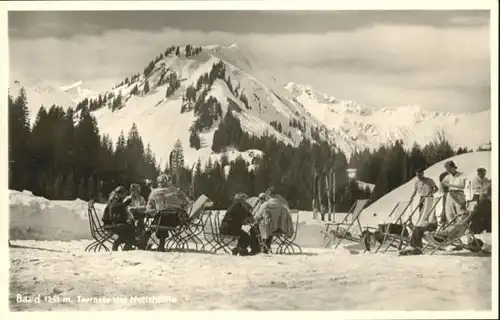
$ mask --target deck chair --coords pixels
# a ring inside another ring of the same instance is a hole
[[[302,253],[302,250],[300,246],[294,242],[297,236],[299,220],[299,210],[290,210],[290,214],[297,214],[296,222],[294,228],[294,232],[291,238],[289,238],[283,233],[272,233],[271,235],[273,238],[271,246],[276,245],[276,249],[274,251],[275,254],[289,254]],[[272,248],[268,248],[270,253]]]
[[[422,251],[430,247],[433,249],[430,252],[431,255],[439,250],[443,250],[450,245],[457,247],[458,249],[467,248],[471,250],[468,246],[468,244],[464,244],[461,239],[469,230],[472,219],[476,212],[475,207],[478,201],[468,201],[466,207],[467,213],[463,215],[458,215],[453,218],[453,220],[445,224],[433,232],[428,232],[424,238],[427,243],[424,247]],[[478,241],[470,231],[469,234],[472,241],[477,243]]]
[[[390,241],[383,251],[385,252],[391,247],[402,247],[403,242],[408,239],[409,233],[407,228],[410,221],[413,215],[418,209],[418,207],[411,212],[410,216],[405,219],[403,217],[410,207],[411,201],[403,201],[397,203],[392,210],[388,217],[390,221],[379,225],[379,230],[383,232],[383,236],[382,240],[379,245],[375,251],[376,254],[388,240]],[[400,245],[392,245],[397,239]]]
[[[230,247],[230,245],[238,241],[239,237],[231,235],[223,234],[220,231],[220,225],[221,221],[220,217],[222,213],[218,211],[214,216],[213,223],[211,227],[212,231],[212,236],[214,237],[214,241],[213,252],[216,253],[221,250],[226,254],[232,254]]]
[[[216,234],[217,231],[215,217],[218,212],[216,211],[209,211],[203,216],[205,217],[204,221],[203,232],[204,243],[201,249],[203,251],[215,252],[215,248],[217,247]]]
[[[396,224],[401,226],[401,233],[390,233],[388,232],[384,233],[384,238],[377,251],[380,249],[385,240],[389,239],[392,241],[385,247],[384,252],[387,252],[390,246],[396,248],[399,250],[403,249],[409,246],[410,240],[410,233],[413,232],[414,227],[422,227],[428,224],[431,217],[435,215],[437,206],[441,200],[441,197],[425,197],[420,199],[419,204],[423,203],[422,210],[419,214],[416,224],[414,226],[412,220],[419,210],[419,206],[412,210],[409,216],[403,219],[403,216],[406,210],[400,213],[398,218],[396,218]],[[405,206],[398,203],[395,208],[396,211],[398,206],[403,207]],[[401,225],[397,223],[401,221]]]
[[[353,237],[349,232],[355,223],[358,228],[358,230],[361,234],[362,230],[361,224],[359,220],[359,216],[368,203],[369,199],[359,199],[354,203],[349,211],[344,218],[340,223],[330,222],[325,223],[326,228],[321,232],[325,234],[324,241],[328,241],[327,242],[324,247],[329,247],[330,243],[337,238],[339,238],[334,248],[337,248],[344,239],[360,243],[362,238]],[[330,230],[330,227],[337,227],[333,230]],[[349,223],[348,220],[352,215],[352,219]]]
[[[110,245],[111,247],[115,239],[112,230],[111,226],[104,226],[101,221],[97,213],[94,205],[94,201],[88,201],[88,214],[89,224],[91,235],[94,240],[85,248],[85,252],[97,252],[103,250],[107,252],[112,251],[106,246]]]
[[[198,245],[203,246],[203,242],[199,237],[202,233],[204,228],[203,213],[205,209],[213,204],[209,198],[202,194],[188,209],[184,214],[175,208],[162,210],[158,212],[158,217],[153,219],[155,223],[151,224],[150,231],[155,234],[159,231],[167,231],[171,234],[165,243],[165,249],[170,251],[175,250],[188,250],[190,243],[195,245],[195,250],[198,250]],[[167,215],[178,215],[180,221],[179,225],[174,227],[166,226],[161,226],[161,219]]]
[[[442,197],[426,197],[422,199],[423,203],[423,207],[421,211],[416,223],[415,226],[422,227],[428,224],[429,223],[429,219],[434,216],[435,218],[436,209],[439,203],[442,199]]]

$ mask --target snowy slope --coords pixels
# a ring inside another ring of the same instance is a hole
[[[270,134],[287,143],[295,144],[301,140],[303,135],[310,135],[288,125],[292,118],[306,122],[310,126],[318,126],[318,122],[308,115],[304,107],[294,102],[284,88],[277,89],[266,85],[271,81],[253,76],[250,62],[235,45],[228,47],[214,45],[203,47],[202,51],[194,56],[186,57],[184,48],[180,48],[180,57],[173,52],[155,63],[153,71],[146,79],[143,73],[131,82],[114,88],[111,92],[116,96],[121,93],[125,101],[122,107],[114,110],[104,107],[94,112],[102,132],[109,134],[115,142],[122,130],[126,133],[135,122],[144,141],[151,144],[152,149],[161,162],[166,160],[177,139],[183,144],[186,165],[191,165],[200,158],[206,158],[212,154],[211,147],[214,133],[221,118],[217,119],[210,128],[200,131],[201,149],[190,148],[189,139],[190,134],[189,129],[197,119],[195,112],[190,110],[181,113],[181,107],[186,104],[186,89],[191,85],[195,86],[202,75],[211,71],[213,65],[222,61],[226,69],[225,79],[217,78],[210,87],[206,87],[208,91],[205,101],[212,97],[221,104],[222,118],[230,108],[240,121],[244,131],[257,135]],[[170,84],[161,82],[162,74],[166,77],[175,74],[180,81],[180,88],[170,97],[166,99],[166,91]],[[136,85],[141,92],[147,79],[151,90],[147,94],[130,95]],[[281,123],[282,134],[271,126],[271,122]],[[248,99],[247,107],[243,101],[242,94]],[[197,91],[197,100],[201,95],[202,89]],[[232,88],[228,87],[228,76]]]
[[[363,226],[375,226],[379,223],[384,223],[389,221],[388,215],[398,201],[408,201],[414,189],[415,178],[387,194],[366,208],[361,215],[360,220]],[[444,163],[449,160],[453,160],[457,166],[459,170],[467,175],[469,181],[477,175],[477,168],[482,167],[487,170],[487,177],[491,179],[491,152],[487,151],[463,154],[444,160],[432,166],[425,171],[425,176],[432,178],[438,185],[439,179],[439,175],[444,171]],[[439,215],[442,211],[442,203],[440,202],[435,213]],[[410,208],[415,208],[418,201],[417,196]],[[470,190],[466,190],[466,195],[469,200],[472,196]],[[414,220],[418,219],[416,214]]]
[[[14,79],[11,82],[9,87],[10,93],[14,98],[18,96],[20,88],[24,88],[26,92],[31,124],[35,121],[38,111],[42,105],[47,109],[54,105],[62,106],[65,110],[70,107],[75,108],[76,104],[71,95],[59,89],[52,86],[42,84],[40,82],[35,85],[28,85]]]
[[[435,139],[439,131],[443,131],[452,145],[471,148],[475,150],[481,145],[491,140],[491,110],[468,114],[458,114],[430,111],[414,105],[382,108],[372,108],[360,105],[353,101],[340,100],[315,90],[311,86],[298,84],[291,82],[284,87],[298,99],[314,117],[321,121],[333,132],[337,144],[341,149],[352,151],[356,149],[375,148],[383,144],[401,139],[407,147],[411,147],[415,142],[421,145],[425,145]]]
[[[54,240],[65,241],[79,239],[91,239],[89,228],[87,210],[87,203],[81,200],[69,201],[51,201],[41,197],[34,196],[31,192],[27,191],[22,192],[11,190],[9,192],[9,211],[10,215],[9,228],[9,239],[50,240]],[[104,210],[104,206],[97,204],[95,209]]]

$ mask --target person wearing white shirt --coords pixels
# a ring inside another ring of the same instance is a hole
[[[467,176],[463,173],[458,171],[456,164],[452,161],[447,161],[445,164],[445,168],[450,174],[443,178],[442,185],[448,188],[448,192],[446,198],[446,202],[445,211],[446,219],[449,223],[459,214],[465,209],[466,203],[465,191]]]
[[[433,195],[439,190],[433,179],[424,176],[424,170],[422,169],[415,170],[416,177],[414,190],[410,198],[410,202],[412,202],[415,196],[418,195],[419,199],[418,205],[419,213],[421,213],[424,205],[424,199],[429,197],[433,197]]]
[[[485,177],[487,171],[483,168],[479,168],[477,171],[478,173],[472,182],[473,192],[473,196],[472,200],[477,202],[474,208],[475,214],[471,222],[471,229],[475,234],[480,233],[484,231],[491,232],[492,218],[491,188],[491,180]]]
[[[478,168],[477,171],[477,175],[472,181],[472,188],[473,196],[472,201],[476,201],[482,200],[487,197],[488,189],[491,185],[491,180],[487,178],[486,177],[486,169],[482,168]]]

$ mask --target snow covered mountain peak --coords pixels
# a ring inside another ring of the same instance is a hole
[[[410,147],[415,143],[424,145],[436,138],[438,133],[443,132],[452,145],[475,149],[481,144],[490,140],[491,132],[489,126],[484,126],[485,123],[490,124],[491,111],[487,110],[479,113],[463,114],[454,114],[447,112],[440,112],[427,110],[418,105],[412,104],[400,106],[377,108],[364,106],[350,100],[340,100],[314,90],[309,85],[301,85],[291,82],[284,87],[317,119],[323,122],[328,129],[333,131],[336,143],[341,149],[352,151],[367,148],[375,148],[386,143],[402,140],[406,147]],[[465,136],[463,132],[471,133]]]
[[[83,81],[79,80],[69,85],[63,86],[60,87],[60,90],[63,91],[67,91],[74,88],[80,88],[80,87],[83,83]]]
[[[109,134],[115,142],[123,129],[126,133],[130,128],[135,123],[143,139],[151,144],[153,152],[162,160],[166,160],[178,138],[183,145],[186,164],[191,164],[198,160],[213,155],[212,146],[215,140],[214,135],[222,120],[229,111],[239,120],[243,131],[257,136],[270,135],[286,143],[297,145],[304,137],[311,138],[313,128],[322,125],[310,116],[302,105],[293,100],[288,92],[263,75],[257,75],[250,60],[235,46],[210,45],[201,47],[193,46],[180,47],[174,46],[170,47],[150,62],[142,72],[129,77],[109,92],[101,93],[106,99],[106,103],[93,111],[102,132]],[[193,146],[193,139],[199,140],[199,147]]]
[[[324,93],[314,88],[310,85],[306,84],[299,84],[294,82],[290,82],[285,85],[285,89],[295,96],[295,97],[299,97],[303,96],[304,98],[308,98],[313,100],[319,103],[334,104],[339,100],[337,98]],[[349,101],[344,101],[345,106],[350,106],[356,103]]]
[[[96,94],[90,90],[83,87],[84,83],[84,82],[80,80],[65,86],[61,86],[59,89],[63,92],[69,94],[74,102],[77,103],[87,98],[92,98],[96,96]]]
[[[30,121],[30,123],[34,123],[38,112],[41,107],[49,108],[53,105],[57,105],[62,107],[65,109],[76,106],[75,102],[68,93],[60,90],[59,88],[48,85],[39,80],[34,82],[30,85],[15,79],[10,82],[9,88],[11,96],[17,96],[21,88],[26,92],[27,98]]]
[[[177,139],[183,144],[186,165],[192,164],[197,161],[219,156],[212,151],[215,133],[228,110],[240,121],[243,131],[257,136],[270,135],[286,143],[297,145],[303,138],[312,139],[318,135],[329,139],[348,154],[364,148],[374,148],[401,139],[408,148],[417,143],[424,145],[435,139],[438,133],[443,131],[452,145],[475,148],[491,140],[490,122],[491,110],[470,114],[459,114],[431,111],[414,104],[401,106],[378,108],[368,107],[351,100],[342,100],[319,91],[311,86],[292,82],[282,86],[270,75],[258,68],[258,59],[248,59],[249,51],[241,50],[237,44],[227,46],[220,45],[169,47],[137,73],[125,79],[111,90],[95,94],[84,88],[84,81],[79,81],[57,88],[44,87],[40,84],[28,90],[28,103],[39,108],[41,104],[48,106],[54,104],[73,107],[84,98],[101,96],[89,106],[96,118],[101,132],[107,134],[116,142],[121,132],[126,133],[135,123],[144,141],[151,144],[151,148],[161,162],[165,162]],[[18,83],[10,85],[12,94],[17,92]],[[193,146],[193,140],[199,139],[198,147]],[[33,118],[37,114],[33,108]]]

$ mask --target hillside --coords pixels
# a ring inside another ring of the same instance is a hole
[[[142,74],[135,75],[109,92],[113,98],[104,106],[94,112],[102,132],[109,134],[115,142],[122,131],[126,132],[135,122],[143,139],[148,142],[159,159],[165,162],[177,138],[182,142],[186,164],[192,164],[200,157],[205,158],[212,154],[211,149],[214,133],[221,121],[229,110],[239,119],[243,130],[257,136],[270,134],[287,143],[296,144],[302,139],[302,135],[310,136],[310,126],[318,126],[319,122],[310,117],[304,108],[283,94],[284,90],[279,93],[251,74],[251,64],[239,51],[237,47],[208,46],[196,50],[180,48],[177,56],[175,50],[169,49],[147,66]],[[190,148],[190,137],[193,131],[199,137],[200,149]],[[309,131],[290,126],[290,118],[307,125]]]
[[[236,45],[226,47],[218,45],[195,47],[189,45],[184,47],[170,47],[148,63],[143,70],[125,79],[115,87],[105,92],[95,93],[85,89],[82,81],[57,88],[37,84],[31,87],[16,83],[11,84],[11,92],[16,93],[22,85],[27,92],[32,122],[41,104],[48,106],[54,103],[65,108],[74,107],[85,98],[100,97],[87,105],[97,120],[101,134],[108,134],[115,144],[122,131],[126,135],[135,122],[144,142],[149,143],[159,162],[163,165],[178,138],[183,146],[186,165],[190,166],[201,157],[203,163],[209,158],[220,157],[211,150],[215,132],[229,110],[240,121],[243,131],[256,136],[270,135],[286,143],[296,145],[305,137],[311,140],[325,139],[333,143],[348,156],[354,151],[366,148],[372,149],[401,139],[406,147],[411,147],[415,142],[425,146],[442,131],[452,145],[475,149],[491,140],[491,110],[473,114],[458,114],[430,111],[417,106],[408,106],[377,108],[363,106],[353,101],[341,100],[322,93],[309,86],[291,82],[284,86],[269,77]]]

